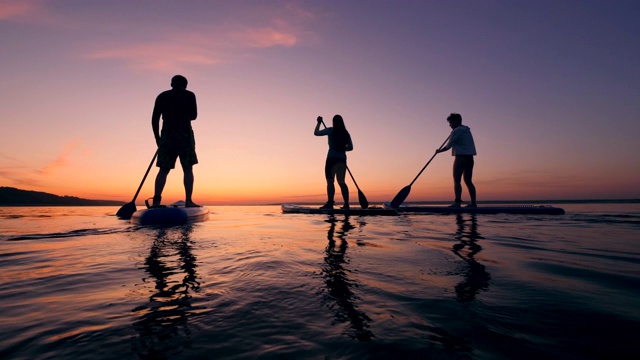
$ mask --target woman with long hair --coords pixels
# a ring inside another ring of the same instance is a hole
[[[345,180],[347,165],[346,161],[347,159],[346,152],[353,150],[353,144],[349,133],[344,125],[344,121],[341,115],[335,115],[333,118],[333,126],[320,130],[321,124],[324,124],[321,115],[317,119],[317,124],[314,131],[314,136],[328,136],[328,140],[329,148],[325,165],[325,176],[327,184],[327,194],[328,200],[320,209],[333,209],[335,190],[334,179],[338,180],[344,202],[343,209],[349,209],[349,190]]]

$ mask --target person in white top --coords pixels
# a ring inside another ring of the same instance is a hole
[[[452,148],[452,154],[455,158],[453,166],[454,189],[455,197],[452,207],[460,207],[462,190],[461,181],[463,179],[468,189],[471,200],[471,203],[466,206],[471,207],[476,207],[476,189],[472,181],[474,162],[474,156],[477,155],[475,147],[474,140],[469,127],[462,124],[462,115],[455,113],[451,113],[447,118],[450,127],[453,129],[451,133],[450,138],[446,146],[436,150],[437,153],[444,152]]]

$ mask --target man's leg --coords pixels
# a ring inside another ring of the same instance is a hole
[[[471,201],[471,205],[474,206],[476,205],[476,190],[474,185],[472,181],[474,162],[473,164],[473,160],[470,160],[464,170],[464,181],[468,189],[470,196]]]
[[[462,188],[461,184],[462,176],[464,171],[464,167],[462,163],[462,158],[456,157],[454,161],[453,169],[454,189],[455,198],[454,202],[459,205],[461,202],[461,198]]]
[[[155,190],[153,200],[153,206],[158,206],[161,202],[161,196],[166,183],[167,177],[171,169],[169,168],[160,168],[156,177],[155,182]]]
[[[192,197],[194,185],[194,181],[193,166],[184,166],[183,169],[184,175],[183,182],[185,190],[185,203],[187,207],[199,206],[192,201]]]
[[[183,171],[183,183],[185,191],[185,206],[190,207],[198,207],[201,206],[193,202],[192,198],[194,187],[194,180],[193,165],[198,163],[197,155],[195,149],[195,139],[193,135],[193,131],[184,134],[183,140],[180,144],[179,158]]]

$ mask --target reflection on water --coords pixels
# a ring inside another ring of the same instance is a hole
[[[476,295],[481,291],[486,291],[489,285],[490,275],[486,270],[484,265],[480,264],[474,257],[482,250],[482,246],[477,243],[478,240],[483,238],[478,231],[478,224],[476,214],[469,214],[470,218],[465,220],[462,214],[456,214],[456,221],[457,229],[455,238],[458,242],[452,248],[453,253],[465,261],[467,265],[463,273],[464,277],[462,281],[454,287],[458,301],[463,302],[473,301]]]
[[[640,240],[640,203],[566,207],[567,216],[464,215],[377,217],[282,216],[280,206],[220,207],[214,220],[187,228],[158,229],[142,228],[118,221],[105,207],[0,208],[0,359],[127,359],[147,358],[196,359],[220,358],[371,359],[627,359],[636,357],[635,335],[640,327]]]
[[[350,325],[345,331],[345,335],[363,342],[375,337],[369,329],[371,320],[363,311],[359,310],[356,304],[358,298],[352,289],[357,288],[358,284],[349,278],[349,260],[346,254],[348,248],[347,235],[349,231],[355,228],[349,221],[349,217],[345,216],[341,222],[331,215],[326,222],[330,224],[327,234],[328,244],[325,250],[324,262],[321,273],[327,288],[327,296],[330,308],[334,311],[337,322],[343,323],[348,321]],[[341,225],[336,231],[337,224]]]
[[[182,348],[189,345],[190,337],[189,320],[196,314],[198,309],[194,308],[191,303],[193,292],[197,293],[200,289],[197,272],[197,258],[192,254],[193,244],[189,236],[193,229],[191,225],[181,227],[157,229],[157,234],[149,250],[149,254],[145,260],[143,269],[151,277],[142,279],[145,284],[154,284],[154,289],[148,289],[151,293],[147,303],[132,310],[137,318],[132,325],[139,335],[134,349],[140,358],[147,359],[170,358],[180,352]]]

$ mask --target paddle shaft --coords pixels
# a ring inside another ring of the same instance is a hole
[[[409,186],[413,185],[414,182],[416,182],[424,170],[425,169],[431,164],[431,160],[436,157],[437,154],[438,156],[438,151],[436,151],[428,162],[424,165],[420,171],[409,185]],[[440,146],[438,149],[439,150],[448,142],[450,137],[451,139],[451,135],[449,135]]]
[[[424,166],[421,170],[409,185],[410,186],[414,185],[413,184],[419,177],[426,168],[435,157],[438,153],[437,150],[430,159]],[[439,150],[443,147],[444,147],[447,142],[451,136],[450,134],[443,143],[438,149]]]
[[[355,179],[347,165],[347,170],[350,176],[356,187],[359,191],[359,188],[357,182],[356,183]]]
[[[135,202],[147,177],[154,162],[157,157],[158,153],[158,151],[157,149],[148,167],[140,184],[132,200],[132,202]]]
[[[398,193],[390,203],[393,208],[396,208],[400,206],[408,196],[411,190],[411,187],[418,178],[438,153],[438,151],[436,151],[429,161],[425,165],[411,183],[403,188]],[[451,135],[449,135],[438,149],[439,150],[444,147],[448,140],[450,139]]]

